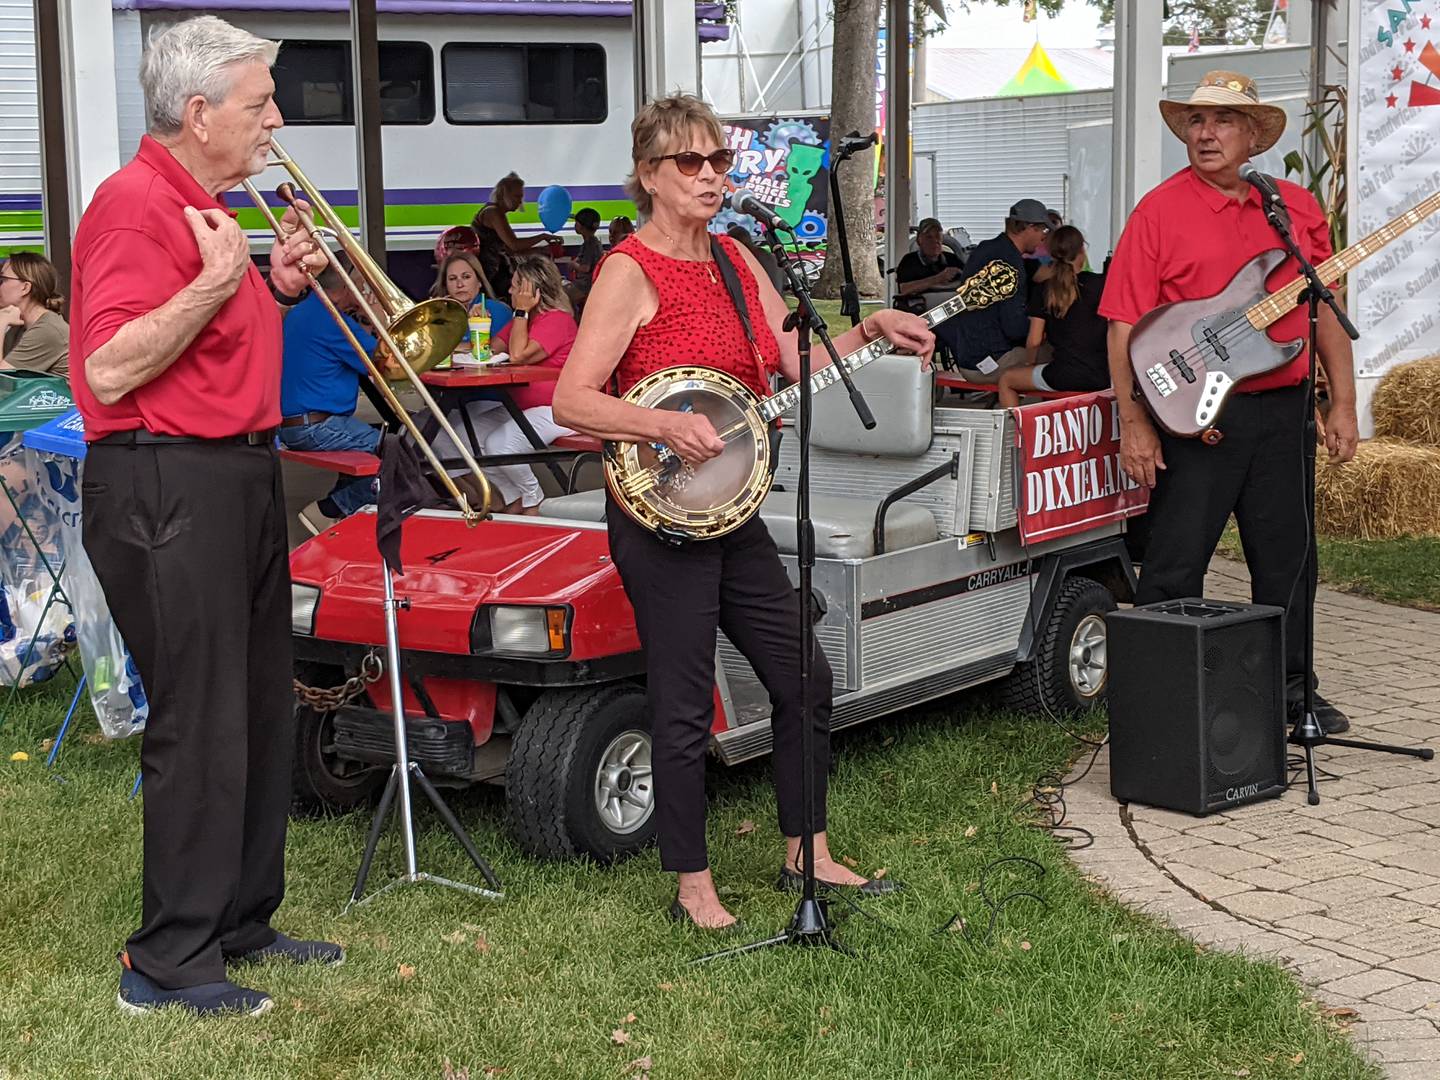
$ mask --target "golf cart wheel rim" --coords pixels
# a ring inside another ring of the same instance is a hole
[[[604,750],[597,766],[593,788],[594,806],[599,819],[611,832],[623,835],[635,832],[646,824],[654,811],[654,798],[651,739],[648,733],[637,730],[628,730],[617,735]]]
[[[1078,694],[1087,699],[1095,697],[1104,687],[1107,671],[1107,638],[1105,622],[1100,614],[1088,614],[1080,621],[1072,637],[1069,653],[1069,671],[1071,683]]]

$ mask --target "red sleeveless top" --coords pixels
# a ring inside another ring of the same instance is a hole
[[[655,288],[659,298],[658,309],[649,322],[638,328],[615,370],[618,395],[622,396],[645,376],[664,368],[689,364],[709,367],[731,374],[762,398],[769,396],[768,375],[779,370],[780,348],[765,316],[756,280],[731,237],[718,237],[739,278],[759,356],[751,346],[718,267],[714,263],[675,259],[658,253],[632,234],[611,250],[632,257]]]

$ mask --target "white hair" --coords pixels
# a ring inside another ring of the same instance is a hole
[[[273,66],[280,43],[264,39],[213,16],[199,16],[172,25],[151,37],[140,65],[140,81],[146,102],[148,131],[153,135],[175,135],[180,132],[185,104],[197,94],[214,106],[224,101],[233,86],[235,65],[258,61]]]

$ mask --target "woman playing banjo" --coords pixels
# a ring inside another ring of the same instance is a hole
[[[749,252],[726,235],[714,240],[735,270],[753,329],[753,347],[715,258],[708,223],[722,205],[724,182],[733,160],[715,112],[695,98],[678,94],[646,105],[632,123],[632,170],[626,189],[647,221],[601,262],[573,350],[555,391],[556,421],[608,440],[665,444],[692,466],[713,458],[726,448],[709,419],[698,413],[640,407],[618,399],[651,372],[681,364],[719,368],[763,397],[769,394],[768,378],[777,371],[793,382],[800,375],[796,335],[781,328],[788,308]],[[662,867],[678,874],[678,894],[670,915],[708,929],[725,929],[737,921],[720,901],[709,869],[705,833],[705,756],[714,713],[715,630],[721,629],[751,664],[773,700],[774,766],[780,828],[788,841],[780,887],[798,887],[803,815],[798,622],[798,600],[769,533],[757,514],[726,535],[674,546],[631,519],[610,494],[606,507],[610,550],[633,608],[647,663],[647,705],[652,727],[655,802]],[[878,894],[897,887],[888,880],[865,880],[831,855],[824,830],[832,672],[818,647],[813,668],[815,872],[819,881]],[[834,343],[842,356],[882,337],[927,365],[934,341],[923,318],[887,308],[873,313]],[[816,366],[830,362],[817,349]]]

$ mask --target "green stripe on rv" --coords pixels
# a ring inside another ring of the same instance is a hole
[[[386,227],[409,228],[433,227],[439,229],[470,223],[478,207],[474,204],[403,204],[385,206]],[[627,200],[593,200],[581,204],[595,209],[604,223],[617,216],[624,215],[634,219],[636,215],[635,205]],[[258,209],[240,208],[236,218],[246,230],[266,229],[266,222]],[[355,205],[334,205],[333,209],[344,224],[353,228],[359,226],[359,210]],[[510,217],[513,224],[539,224],[539,218],[531,203]]]

